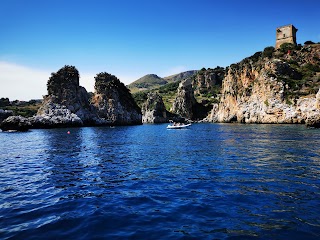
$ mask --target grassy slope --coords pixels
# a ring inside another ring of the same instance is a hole
[[[160,77],[154,74],[148,74],[137,80],[127,86],[131,91],[132,93],[143,90],[148,90],[156,88],[163,85],[167,84],[167,81]]]

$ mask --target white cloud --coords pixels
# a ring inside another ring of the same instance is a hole
[[[94,90],[94,82],[95,84],[94,78],[96,75],[96,73],[81,73],[80,71],[80,86],[82,86],[89,92],[93,92]]]
[[[41,99],[46,93],[46,85],[48,78],[49,80],[50,73],[49,71],[41,70],[28,67],[8,62],[0,61],[0,97],[7,97],[11,100],[20,100]]]
[[[0,97],[7,97],[11,100],[23,100],[27,101],[33,99],[42,99],[43,95],[47,94],[46,84],[52,72],[58,71],[58,69],[50,70],[44,70],[30,67],[9,62],[4,61],[0,61]],[[87,72],[82,73],[80,68],[80,85],[86,88],[87,92],[94,92],[94,78],[97,73]],[[144,75],[143,73],[135,72],[124,72],[114,75],[122,82],[127,85],[136,80]],[[175,72],[173,73],[179,73],[180,69]]]

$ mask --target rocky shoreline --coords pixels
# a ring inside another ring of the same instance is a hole
[[[24,131],[30,128],[47,128],[93,126],[134,125],[145,123],[162,123],[172,121],[213,122],[226,123],[235,122],[239,123],[288,124],[305,124],[309,127],[320,127],[320,44],[296,47],[286,53],[282,50],[275,50],[271,47],[265,48],[264,52],[259,52],[241,61],[226,68],[218,67],[214,69],[202,69],[192,76],[181,80],[171,101],[172,107],[168,112],[160,93],[156,89],[147,94],[142,105],[138,106],[127,87],[117,78],[109,73],[103,72],[96,75],[95,80],[94,93],[89,93],[79,85],[79,71],[73,66],[65,66],[56,72],[51,74],[47,84],[48,94],[44,97],[41,105],[36,115],[28,118],[13,115],[10,111],[0,111],[0,128],[5,131],[10,130]],[[211,97],[203,98],[205,94],[211,94]]]
[[[99,73],[95,78],[95,91],[91,99],[85,88],[79,86],[79,71],[73,66],[65,66],[56,73],[52,73],[47,84],[48,95],[44,96],[43,102],[36,115],[28,118],[20,116],[11,116],[3,120],[0,127],[3,131],[14,130],[21,131],[25,131],[31,128],[47,128],[70,127],[113,125],[133,125],[142,124],[142,116],[141,111],[134,101],[128,89],[113,75],[106,73]]]

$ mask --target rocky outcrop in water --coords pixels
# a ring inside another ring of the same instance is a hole
[[[1,131],[9,131],[13,130],[14,131],[27,131],[32,127],[30,122],[28,118],[25,118],[21,116],[11,116],[7,118],[0,124]]]
[[[147,101],[143,104],[142,109],[142,122],[145,123],[161,123],[168,122],[167,117],[167,111],[160,95],[156,93],[150,93],[149,92]]]
[[[275,52],[273,58],[263,58],[261,53],[257,53],[253,56],[242,61],[240,63],[231,65],[223,81],[221,99],[219,105],[215,106],[208,118],[210,121],[217,122],[269,123],[296,123],[315,122],[319,113],[317,107],[318,101],[315,94],[318,90],[320,85],[320,75],[318,74],[320,61],[320,45],[303,47],[301,50],[293,50],[287,54],[279,51]]]
[[[190,78],[185,80],[180,83],[178,89],[177,94],[172,106],[171,111],[172,112],[188,119],[192,119],[193,117],[193,109],[196,104],[196,99],[195,99],[193,90],[192,85],[192,81]]]
[[[65,66],[56,73],[53,73],[47,84],[48,95],[44,97],[43,105],[39,109],[37,115],[37,122],[47,124],[47,119],[51,119],[53,125],[59,124],[66,125],[94,125],[98,120],[96,112],[93,106],[90,105],[89,96],[86,90],[79,85],[79,71],[73,66]],[[42,117],[44,121],[40,121]]]
[[[104,72],[96,75],[95,80],[95,90],[94,95],[92,99],[92,103],[96,110],[99,118],[110,123],[114,125],[123,125],[142,124],[142,118],[141,109],[137,105],[132,97],[130,92],[123,83],[122,83],[114,76],[110,74]]]
[[[39,110],[37,115],[33,117],[29,118],[29,120],[33,128],[45,128],[66,127],[79,127],[84,125],[84,123],[80,117],[65,106],[60,104],[51,102],[51,98],[47,98],[44,102],[44,103]]]
[[[178,88],[176,97],[173,103],[173,105],[171,109],[171,112],[183,118],[190,120],[200,120],[206,117],[209,111],[208,106],[205,105],[205,103],[198,103],[195,98],[194,94],[194,90],[192,84],[192,78],[188,78],[180,83]]]
[[[141,110],[135,103],[128,89],[115,77],[109,74],[105,73],[98,74],[96,78],[96,83],[95,87],[96,91],[91,103],[87,92],[84,87],[79,86],[79,71],[73,66],[65,66],[56,73],[53,72],[47,84],[48,95],[45,96],[42,104],[35,116],[28,118],[17,117],[8,119],[1,127],[4,130],[23,130],[27,128],[46,128],[69,127],[104,125],[124,125],[141,124]]]

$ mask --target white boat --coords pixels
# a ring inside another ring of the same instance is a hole
[[[191,123],[187,124],[175,124],[169,125],[168,124],[167,129],[179,129],[186,128],[192,125],[191,124]]]

